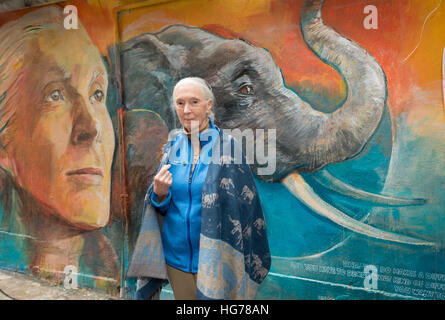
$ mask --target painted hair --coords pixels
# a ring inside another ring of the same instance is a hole
[[[29,49],[28,45],[29,41],[37,38],[40,32],[47,30],[59,30],[63,28],[64,15],[62,8],[55,6],[49,6],[38,9],[26,14],[17,20],[11,21],[0,27],[0,148],[5,148],[13,134],[10,131],[11,125],[14,121],[14,116],[22,98],[22,94],[21,90],[26,72],[26,54]],[[88,35],[83,27],[79,20],[79,31]]]

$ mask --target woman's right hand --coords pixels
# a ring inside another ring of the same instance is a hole
[[[172,174],[167,170],[171,167],[171,163],[163,166],[154,178],[154,183],[153,190],[155,193],[158,199],[159,204],[161,202],[167,197],[169,189],[172,183]]]

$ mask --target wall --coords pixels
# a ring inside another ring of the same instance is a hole
[[[135,282],[124,283],[123,277],[137,234],[145,189],[157,169],[158,155],[145,150],[159,150],[170,129],[178,125],[168,108],[168,96],[179,77],[196,74],[207,79],[216,92],[215,122],[222,128],[275,128],[277,132],[277,174],[269,177],[255,176],[266,217],[273,266],[256,297],[264,299],[441,299],[445,298],[444,241],[444,151],[445,107],[443,85],[444,11],[441,1],[361,1],[327,0],[322,9],[322,20],[337,33],[318,25],[308,28],[303,37],[301,28],[311,24],[311,6],[305,14],[302,1],[190,1],[75,1],[57,4],[61,8],[70,3],[76,6],[83,29],[55,31],[51,39],[39,33],[22,59],[17,53],[23,48],[6,42],[15,35],[9,31],[0,33],[2,62],[0,92],[2,191],[0,266],[49,279],[56,284],[63,284],[70,269],[79,272],[78,285],[93,287],[117,295],[124,284],[130,298]],[[8,22],[26,20],[29,11],[36,11],[34,23],[49,17],[37,8],[0,15],[1,29],[6,30]],[[80,167],[100,166],[103,178],[86,182],[83,176],[68,173]],[[378,10],[374,13],[363,10],[371,3]],[[92,142],[100,132],[100,144]],[[109,76],[95,77],[100,70]],[[13,107],[34,105],[33,109]],[[323,31],[328,38],[317,38]],[[139,50],[129,44],[140,43]]]
[[[59,2],[61,2],[62,1],[41,0],[26,0],[28,1],[22,0],[5,0],[0,3],[0,12],[6,12],[23,9],[23,8],[27,8],[41,5]]]

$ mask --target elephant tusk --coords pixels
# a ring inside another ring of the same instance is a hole
[[[298,173],[292,173],[285,178],[282,182],[295,197],[301,201],[305,205],[312,209],[317,214],[328,219],[338,225],[359,234],[365,235],[373,238],[400,243],[424,246],[435,246],[435,243],[429,242],[424,240],[385,231],[371,226],[354,219],[322,200],[304,180]]]
[[[322,170],[312,174],[311,178],[312,177],[319,183],[326,188],[337,193],[351,197],[360,200],[372,202],[375,204],[390,206],[403,206],[422,205],[426,203],[425,199],[418,198],[412,199],[395,197],[371,193],[354,187],[342,181],[335,177],[329,172],[326,170]]]

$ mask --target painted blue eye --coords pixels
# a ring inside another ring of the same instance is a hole
[[[47,96],[46,101],[50,102],[63,101],[64,99],[62,94],[60,90],[58,89],[53,91]]]
[[[102,102],[102,101],[104,98],[104,92],[102,90],[98,89],[93,93],[94,94],[90,97],[93,99],[98,102]]]

